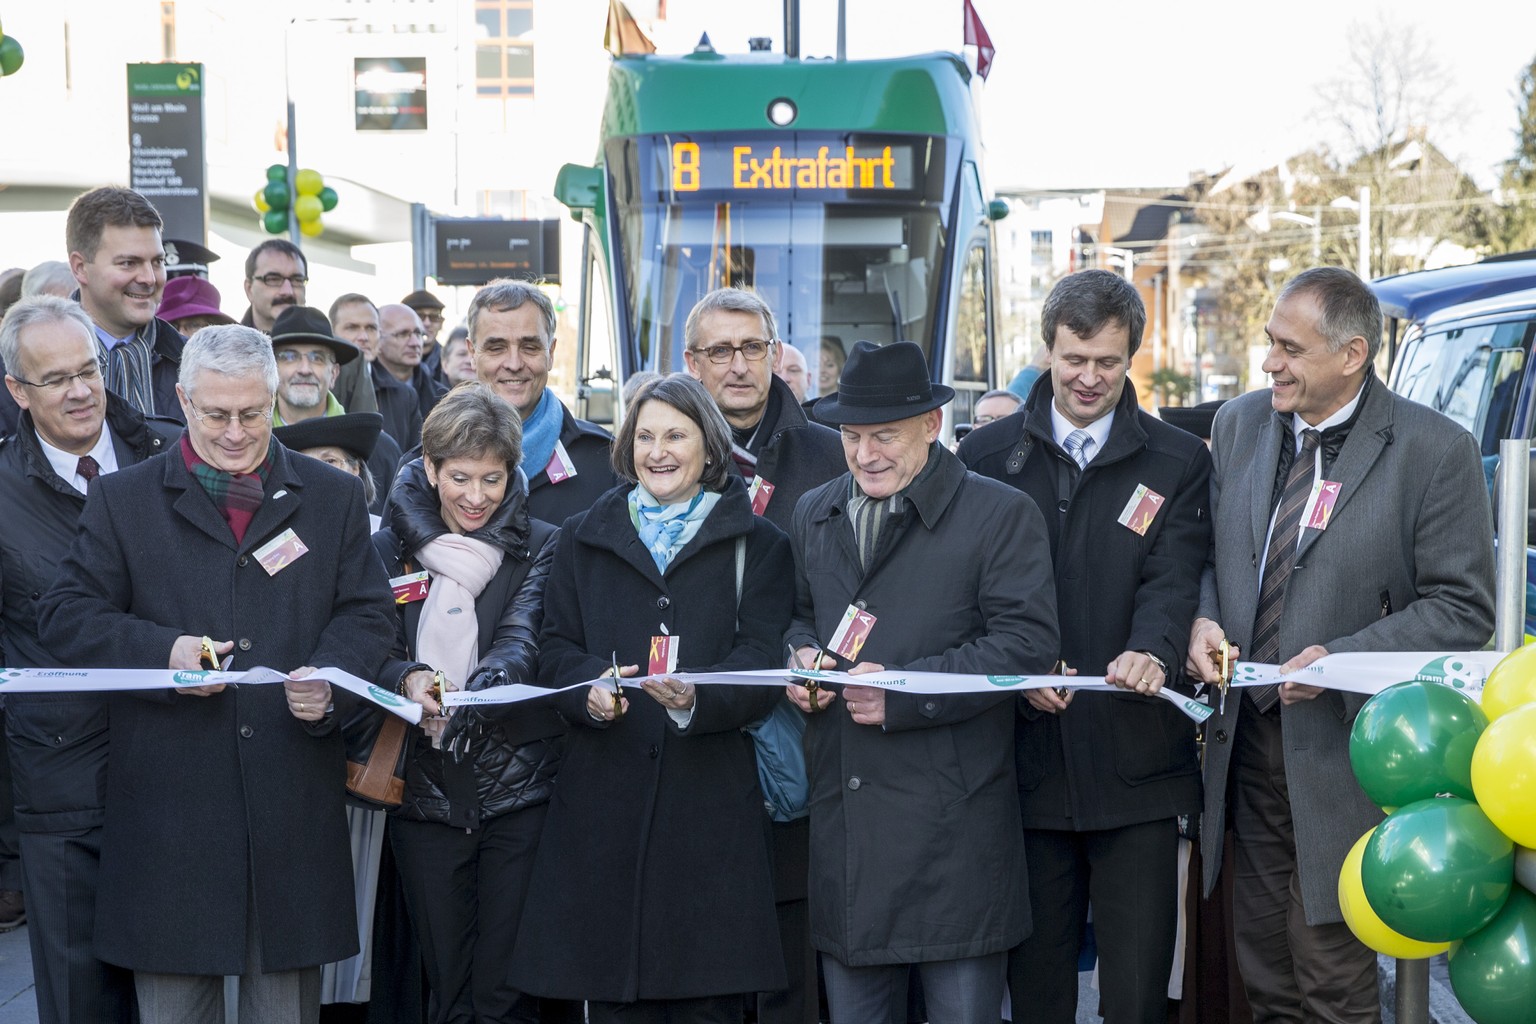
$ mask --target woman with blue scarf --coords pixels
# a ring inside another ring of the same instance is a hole
[[[739,1020],[743,994],[783,988],[785,981],[772,897],[763,810],[751,739],[741,729],[763,718],[783,696],[782,688],[685,685],[667,672],[764,668],[783,664],[780,647],[793,605],[794,569],[787,538],[755,514],[730,457],[732,434],[709,394],[696,380],[679,374],[653,381],[639,392],[612,447],[615,471],[626,481],[564,524],[551,565],[540,644],[540,683],[558,687],[609,677],[555,697],[571,729],[538,851],[513,961],[513,981],[521,989],[541,996],[588,1000],[589,1024],[723,1024]],[[615,666],[621,676],[659,676],[618,696]]]

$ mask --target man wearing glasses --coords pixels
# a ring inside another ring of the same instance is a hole
[[[352,412],[334,395],[334,387],[342,368],[358,360],[361,354],[356,346],[334,335],[329,321],[322,311],[306,306],[287,307],[276,319],[271,337],[279,378],[273,425],[279,427],[322,417],[336,417]],[[402,454],[399,446],[387,433],[375,443],[367,463],[374,480],[380,483],[380,491],[387,492]],[[377,493],[369,509],[379,512],[387,493]]]
[[[707,294],[694,306],[684,325],[686,369],[709,390],[732,430],[732,460],[749,487],[754,511],[788,533],[795,506],[803,494],[844,473],[845,465],[839,433],[809,421],[789,385],[776,374],[787,346],[776,338],[775,319],[766,302],[754,292],[724,287]],[[807,894],[809,858],[809,820],[803,816],[789,821],[774,821],[771,829],[775,896],[781,940],[789,981],[786,991],[759,995],[758,1014],[761,1024],[815,1024],[818,1012],[815,955],[811,946]]]
[[[75,539],[39,609],[40,636],[47,650],[66,665],[196,671],[205,640],[236,669],[267,666],[287,674],[282,684],[231,687],[202,683],[110,700],[113,741],[106,782],[105,827],[93,942],[101,960],[133,971],[143,1022],[217,1019],[226,976],[239,976],[241,1020],[317,1020],[320,966],[357,953],[351,861],[344,806],[342,737],[329,683],[311,678],[314,667],[332,666],[362,678],[374,678],[393,635],[390,593],[382,566],[372,552],[362,484],[357,479],[289,452],[272,438],[271,419],[279,378],[270,340],[251,328],[231,324],[199,330],[183,351],[178,388],[188,427],[172,451],[94,482]]]
[[[252,326],[270,335],[279,316],[285,310],[305,305],[308,279],[307,259],[298,247],[286,239],[272,238],[257,245],[246,257],[244,289],[250,304],[239,323]],[[343,366],[331,389],[350,412],[379,411],[376,399],[362,363],[354,362]]]
[[[415,409],[422,422],[447,390],[422,367],[422,353],[426,335],[419,317],[414,310],[402,304],[389,304],[379,308],[380,331],[378,349],[373,369],[376,379],[383,370],[397,382],[410,388],[415,398]],[[419,443],[420,425],[417,421],[410,439],[397,438],[403,449],[409,449]]]
[[[181,431],[178,421],[145,417],[105,388],[92,321],[78,304],[53,296],[37,296],[13,305],[0,328],[0,358],[9,369],[5,387],[21,408],[20,430],[0,443],[0,597],[0,647],[6,667],[51,667],[58,664],[38,640],[37,599],[49,586],[76,533],[89,481],[170,449]],[[108,736],[107,707],[103,698],[77,694],[11,694],[6,698],[5,721],[22,855],[20,880],[0,868],[0,927],[28,922],[39,1021],[52,1024],[78,1020],[128,1020],[133,1016],[132,976],[97,959],[91,945],[104,810]],[[30,920],[24,917],[20,892],[24,887]]]

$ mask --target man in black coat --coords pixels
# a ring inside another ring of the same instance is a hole
[[[521,467],[528,479],[530,515],[558,526],[575,513],[586,511],[600,495],[620,482],[610,463],[611,436],[595,424],[575,418],[547,386],[556,344],[554,307],[549,298],[536,285],[502,278],[485,286],[473,297],[467,313],[468,343],[478,377],[518,410],[524,426],[524,459]]]
[[[1209,500],[1211,458],[1200,439],[1141,412],[1126,376],[1145,327],[1145,310],[1137,289],[1115,273],[1089,269],[1057,283],[1042,310],[1042,333],[1052,361],[1020,410],[967,436],[957,453],[970,469],[1028,493],[1046,515],[1055,572],[1063,661],[1084,674],[1105,676],[1124,692],[1058,696],[1052,689],[1028,690],[1015,735],[1034,934],[1010,954],[1010,990],[1015,1005],[1030,1007],[1030,1020],[1068,1024],[1076,1019],[1077,957],[1090,904],[1099,953],[1103,1015],[1110,1022],[1164,1021],[1177,930],[1179,817],[1192,822],[1200,809],[1200,780],[1193,725],[1172,703],[1156,695],[1183,663],[1210,535]]]
[[[364,679],[374,678],[393,636],[390,589],[370,541],[361,483],[316,460],[292,456],[270,436],[277,375],[269,339],[255,329],[232,325],[203,329],[184,350],[178,390],[189,425],[176,450],[95,481],[80,521],[80,530],[39,610],[40,637],[54,657],[73,666],[196,670],[204,636],[239,669],[266,666],[289,673],[281,686],[202,684],[113,698],[104,839],[94,940],[101,959],[133,970],[143,1020],[215,1019],[226,975],[240,975],[241,1018],[310,1021],[318,1017],[319,967],[357,952],[351,861],[344,809],[345,756],[329,683],[306,678],[314,667],[333,666]]]
[[[732,456],[736,469],[748,485],[754,511],[788,533],[796,504],[805,493],[842,474],[846,469],[837,432],[809,421],[788,385],[775,374],[787,347],[778,337],[770,307],[755,293],[734,288],[713,290],[696,304],[685,321],[685,358],[689,373],[705,385],[726,419],[733,435]],[[761,995],[757,1014],[762,1024],[816,1024],[818,1012],[815,953],[811,946],[807,898],[809,819],[803,815],[793,820],[771,822],[775,896],[789,984],[786,991]]]
[[[807,714],[806,742],[811,791],[810,905],[813,939],[822,956],[833,1020],[884,1020],[904,1009],[909,966],[919,967],[932,1024],[995,1024],[1001,1003],[1006,952],[1029,935],[1029,910],[1012,750],[1015,695],[995,693],[919,695],[851,685],[820,697],[815,711],[805,687],[791,684],[788,696]],[[930,382],[925,357],[914,342],[858,343],[845,368],[837,393],[817,403],[816,417],[839,426],[849,472],[808,493],[796,507],[791,532],[797,575],[795,617],[786,635],[800,664],[811,664],[819,650],[845,653],[821,659],[822,667],[979,675],[1044,673],[1057,659],[1057,624],[1046,528],[1032,500],[1003,485],[968,472],[936,439],[953,389]],[[838,643],[839,625],[852,614],[864,623],[862,644]]]
[[[380,316],[377,308],[367,297],[357,293],[346,293],[334,301],[328,315],[333,335],[357,347],[364,357],[361,377],[348,392],[343,374],[339,374],[335,387],[336,397],[348,411],[364,411],[354,406],[352,399],[366,393],[372,398],[372,407],[383,416],[385,434],[392,438],[403,452],[412,450],[419,441],[422,419],[415,391],[395,378],[377,363],[377,357],[380,338]]]
[[[6,667],[49,667],[57,664],[37,639],[38,600],[52,581],[74,537],[90,479],[137,463],[169,448],[181,431],[180,424],[165,419],[147,420],[104,386],[97,362],[97,345],[91,321],[75,302],[42,295],[16,304],[0,327],[0,358],[10,370],[5,385],[22,410],[18,432],[0,445],[0,601],[0,635]],[[101,697],[81,694],[12,694],[6,700],[5,723],[13,776],[30,924],[29,937],[39,1021],[51,1024],[82,1020],[125,1020],[133,1017],[134,997],[131,974],[97,959],[91,944],[104,811],[108,738],[106,703]]]

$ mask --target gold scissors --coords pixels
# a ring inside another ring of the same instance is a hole
[[[208,671],[220,671],[221,667],[213,641],[210,637],[205,635],[201,639],[201,648],[199,656],[199,665],[205,665]]]
[[[816,712],[821,710],[818,697],[819,687],[818,682],[812,678],[795,677],[806,688],[811,712]],[[823,652],[819,645],[811,644],[816,653],[813,665],[800,667],[809,667],[819,669]],[[795,652],[792,646],[786,641],[786,650],[788,654],[788,660],[791,665],[796,664]]]
[[[1235,669],[1236,660],[1240,650],[1238,646],[1224,639],[1219,646],[1220,658],[1220,679],[1218,685],[1219,694],[1218,703],[1218,714],[1224,714],[1226,700]]]

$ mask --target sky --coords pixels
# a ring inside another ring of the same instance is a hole
[[[1439,59],[1451,80],[1444,98],[1461,113],[1432,138],[1488,188],[1496,184],[1498,163],[1513,152],[1517,77],[1536,55],[1536,5],[1506,0],[1398,0],[1389,8],[1347,0],[1295,0],[1275,5],[1197,0],[1043,3],[1036,0],[974,0],[997,51],[981,104],[992,187],[1037,188],[1151,187],[1186,184],[1194,171],[1216,171],[1235,164],[1258,169],[1324,141],[1329,112],[1317,88],[1347,72],[1351,35],[1380,20],[1411,27]],[[886,56],[962,47],[962,0],[847,0],[849,57]],[[745,51],[747,36],[767,35],[780,50],[784,33],[781,0],[667,0],[667,19],[656,40],[664,53],[687,50],[704,30],[722,51]],[[831,55],[835,50],[835,0],[801,0],[801,55]]]

